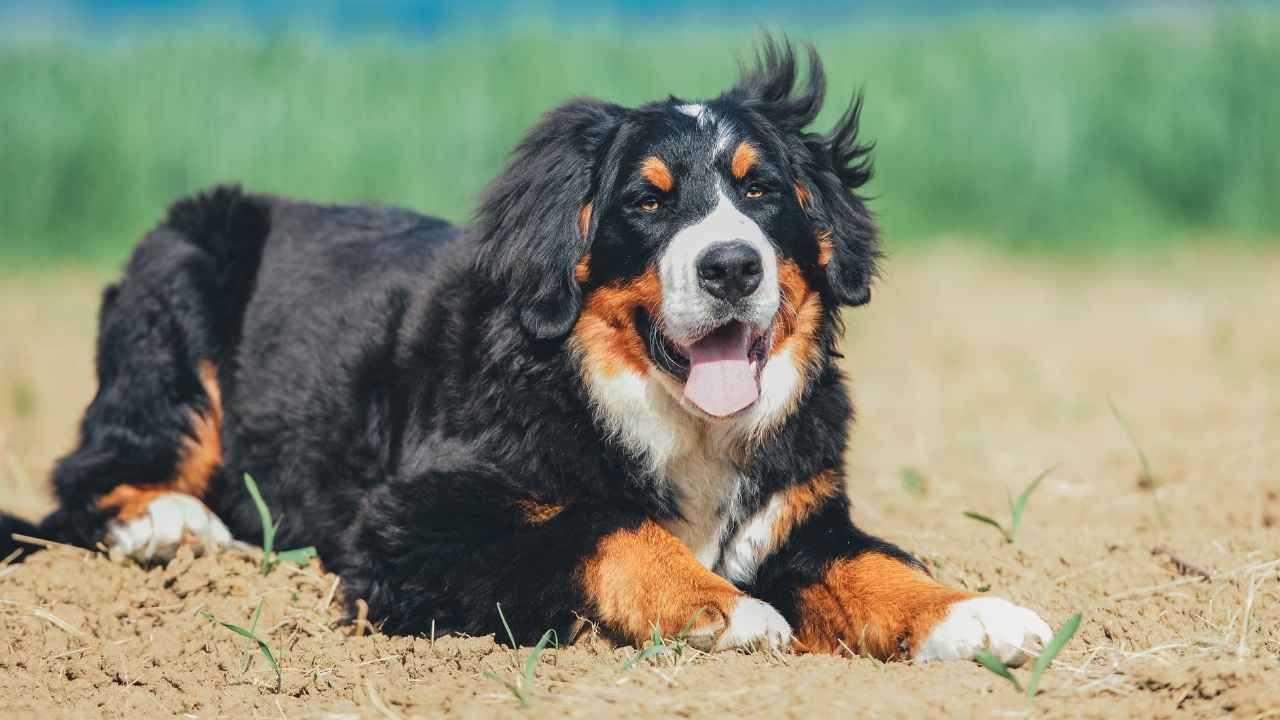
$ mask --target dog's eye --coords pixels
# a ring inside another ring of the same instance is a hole
[[[766,194],[766,189],[761,185],[753,183],[746,188],[745,197],[749,199],[758,199]]]
[[[655,211],[661,207],[661,203],[658,198],[651,196],[646,196],[638,202],[638,207],[643,210],[649,212]]]

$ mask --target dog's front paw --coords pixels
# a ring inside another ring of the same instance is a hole
[[[181,545],[188,544],[199,550],[211,550],[229,543],[232,538],[226,526],[199,500],[189,495],[177,493],[168,493],[157,496],[148,503],[144,513],[127,521],[115,519],[108,522],[104,543],[110,551],[120,553],[142,563],[170,560]]]
[[[791,627],[782,615],[769,604],[754,598],[743,596],[735,604],[728,619],[728,623],[715,645],[714,650],[743,649],[759,649],[764,650],[783,649],[790,645],[792,637]]]
[[[979,650],[987,649],[1011,667],[1017,667],[1048,643],[1052,635],[1051,629],[1036,613],[1000,598],[990,597],[979,597],[960,601],[952,604],[943,620],[936,624],[916,649],[912,659],[921,662],[933,660],[973,660]]]

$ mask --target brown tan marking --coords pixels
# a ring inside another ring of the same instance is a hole
[[[643,177],[656,188],[663,192],[669,192],[674,185],[673,177],[670,169],[663,160],[655,156],[649,156],[642,161],[641,170]]]
[[[798,181],[795,185],[795,191],[797,199],[802,209],[807,212],[811,209],[812,197],[808,189]]]
[[[661,287],[656,268],[650,267],[644,274],[632,281],[607,285],[592,289],[586,293],[582,312],[571,334],[571,339],[577,350],[585,355],[588,360],[587,366],[608,376],[627,370],[642,373],[647,371],[646,339],[639,334],[634,321],[636,309],[642,307],[653,317],[658,317],[661,303]]]
[[[209,360],[202,360],[197,369],[206,397],[206,406],[203,411],[189,410],[192,434],[184,438],[178,463],[170,477],[163,483],[151,485],[119,485],[97,502],[98,510],[115,513],[118,520],[127,521],[143,516],[152,500],[164,494],[183,493],[201,500],[206,493],[211,476],[222,461],[222,446],[220,434],[223,417],[222,399],[215,366]]]
[[[814,231],[818,242],[818,262],[820,267],[826,267],[830,262],[833,250],[832,241],[832,230],[827,227]],[[795,186],[795,193],[801,207],[806,213],[810,211],[812,204],[812,196],[809,190],[803,185],[797,182]]]
[[[798,590],[798,618],[795,629],[796,649],[817,653],[841,653],[842,645],[852,651],[885,660],[910,658],[936,624],[945,617],[952,604],[973,597],[972,593],[944,587],[901,561],[880,553],[871,552],[837,561],[820,581]]]
[[[589,232],[592,210],[592,202],[588,200],[579,211],[577,221],[577,229],[581,238],[585,241]],[[575,267],[574,278],[579,284],[586,283],[590,276],[590,252],[586,252]]]
[[[767,539],[753,538],[750,542],[755,563],[762,563],[787,541],[792,532],[823,506],[829,499],[838,496],[842,491],[835,471],[824,471],[813,476],[804,481],[776,493],[757,517],[769,522],[769,535]]]
[[[717,632],[726,627],[735,603],[744,594],[726,580],[705,568],[677,538],[652,520],[645,520],[638,528],[616,531],[604,537],[581,568],[579,578],[586,597],[595,609],[595,619],[634,644],[641,644],[650,636],[655,625],[659,625],[664,633],[676,633],[693,619],[693,633],[698,634]]]
[[[588,200],[579,211],[577,221],[577,227],[579,234],[582,239],[586,239],[588,235],[589,231],[592,214],[592,202]]]
[[[785,541],[794,529],[800,525],[831,498],[837,496],[842,490],[834,471],[825,471],[814,476],[805,482],[788,488],[780,493],[782,506],[779,515],[772,527],[772,545],[768,552],[762,552],[761,556],[766,556]]]
[[[755,165],[759,158],[758,152],[752,144],[746,141],[742,141],[736,147],[731,160],[731,171],[734,178],[741,180]]]
[[[808,281],[803,271],[795,262],[781,258],[778,263],[778,280],[782,296],[782,301],[774,328],[771,356],[775,356],[787,349],[791,349],[794,361],[802,368],[811,367],[818,357],[817,336],[822,317],[822,308],[820,295]]]
[[[559,515],[566,509],[564,505],[547,503],[531,499],[527,499],[515,502],[516,508],[521,512],[526,522],[531,525],[539,525],[549,521]]]
[[[818,240],[818,262],[820,267],[826,267],[830,262],[834,250],[831,239],[833,232],[829,229],[823,229],[816,232]]]

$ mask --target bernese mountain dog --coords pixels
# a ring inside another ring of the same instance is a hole
[[[3,528],[120,552],[147,563],[171,557],[182,542],[209,546],[261,537],[262,527],[242,477],[253,476],[280,524],[278,546],[316,545],[325,566],[341,575],[349,608],[365,601],[369,618],[389,633],[457,632],[478,635],[501,630],[498,604],[521,644],[555,628],[563,639],[588,623],[623,644],[688,627],[690,642],[708,649],[775,648],[917,660],[971,658],[984,647],[1016,665],[1049,639],[1050,628],[1035,613],[1007,601],[942,586],[910,554],[852,524],[844,461],[853,412],[838,354],[842,308],[868,303],[878,257],[876,228],[858,189],[872,176],[868,146],[858,141],[860,94],[827,135],[808,130],[823,103],[825,79],[817,53],[809,48],[807,82],[791,43],[768,40],[735,87],[708,102],[671,98],[632,109],[584,97],[549,111],[521,140],[466,228],[396,208],[314,204],[223,187],[178,202],[136,248],[121,281],[103,294],[96,361],[99,387],[82,420],[77,447],[52,472],[60,507],[36,527],[8,517]]]

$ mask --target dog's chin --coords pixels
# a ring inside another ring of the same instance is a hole
[[[637,330],[645,341],[646,352],[664,389],[671,394],[686,411],[698,417],[714,421],[730,419],[747,411],[759,401],[761,377],[768,360],[772,335],[771,324],[762,327],[737,320],[725,321],[691,338],[676,339],[667,334],[660,321],[639,309],[635,318]]]

